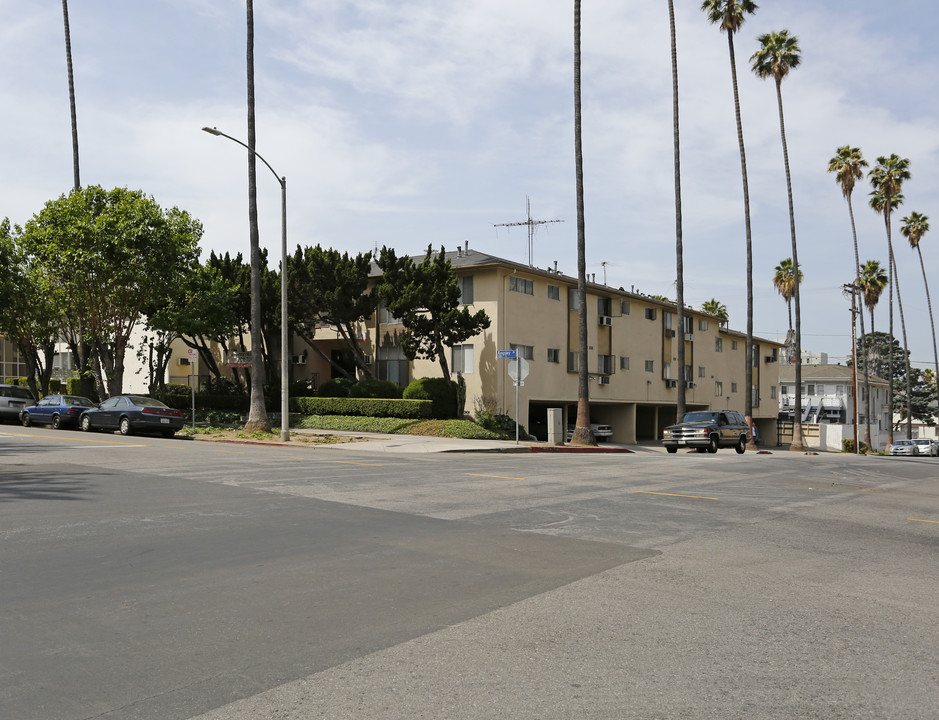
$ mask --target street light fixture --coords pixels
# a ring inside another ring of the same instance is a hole
[[[224,137],[240,145],[245,148],[264,163],[276,178],[281,187],[282,195],[282,224],[281,295],[281,431],[281,440],[285,442],[290,439],[289,427],[288,348],[287,276],[286,260],[287,254],[286,193],[286,177],[278,175],[266,159],[243,142],[214,128],[203,127],[202,130],[212,135]],[[254,382],[259,382],[259,369],[255,368]],[[256,329],[260,337],[260,328]],[[252,337],[252,344],[256,339]]]

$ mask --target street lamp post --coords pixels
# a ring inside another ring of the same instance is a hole
[[[286,190],[286,177],[278,175],[266,159],[243,142],[214,128],[203,127],[202,130],[212,135],[224,137],[238,144],[252,152],[256,158],[261,160],[274,175],[281,187],[282,204],[281,284],[281,424],[281,440],[285,442],[290,439],[289,426],[289,398],[288,375],[289,364],[288,349],[287,276],[286,260],[287,256]],[[254,382],[261,381],[258,375],[259,369],[255,368]],[[260,334],[260,327],[254,330]],[[252,336],[252,342],[257,341]]]

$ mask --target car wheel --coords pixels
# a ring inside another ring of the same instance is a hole
[[[744,436],[741,436],[738,442],[735,446],[735,449],[738,454],[743,454],[746,449],[746,441]]]
[[[710,439],[709,445],[707,447],[707,452],[713,454],[717,453],[719,447],[717,438],[713,435]]]
[[[669,454],[673,454],[677,453],[677,447],[666,447],[666,449]]]
[[[698,453],[702,453],[702,454],[708,451],[708,448],[704,447],[699,447],[694,450]]]
[[[31,424],[31,419],[28,413],[23,413],[22,417],[21,418],[21,422],[24,427],[29,427]]]
[[[126,436],[130,435],[132,433],[129,419],[126,417],[122,417],[120,421],[119,429],[121,435]]]
[[[61,429],[61,419],[59,415],[55,414],[52,418],[52,428],[57,430]]]
[[[90,417],[88,415],[84,415],[81,417],[80,424],[81,430],[85,432],[89,432],[92,430]]]

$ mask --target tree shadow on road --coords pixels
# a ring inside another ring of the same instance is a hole
[[[40,471],[14,467],[0,471],[0,503],[4,503],[22,500],[89,500],[91,484],[77,476],[73,469],[69,471],[67,477],[58,477],[47,468]]]

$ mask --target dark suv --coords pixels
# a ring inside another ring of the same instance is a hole
[[[694,411],[686,413],[681,423],[667,427],[663,431],[662,442],[668,453],[676,453],[679,447],[695,448],[699,452],[716,453],[720,447],[733,447],[737,453],[744,453],[749,437],[749,429],[744,417],[736,411],[725,410],[721,411]]]

